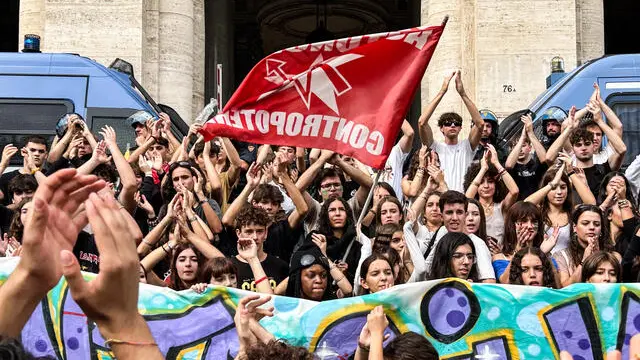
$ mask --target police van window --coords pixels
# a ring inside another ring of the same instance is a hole
[[[620,96],[615,96],[607,101],[612,109],[617,115],[623,124],[623,140],[627,147],[627,152],[622,166],[626,166],[633,161],[638,154],[640,154],[640,95],[618,95]]]
[[[128,143],[131,149],[136,146],[135,139],[135,133],[132,127],[127,122],[125,117],[97,116],[92,116],[92,132],[102,139],[102,137],[98,135],[102,128],[106,125],[112,126],[117,134],[116,139],[119,147],[123,154],[126,152]]]
[[[13,144],[19,148],[24,145],[25,139],[31,135],[41,135],[46,137],[50,146],[55,134],[55,126],[59,118],[65,114],[74,111],[74,107],[72,102],[67,100],[53,100],[0,98],[0,149],[3,149],[9,143]],[[22,158],[18,152],[10,161],[10,166],[18,166],[22,164]]]

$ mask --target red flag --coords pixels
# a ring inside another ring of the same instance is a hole
[[[442,26],[422,27],[388,33],[360,36],[314,44],[303,45],[279,51],[265,58],[254,67],[220,113],[208,120],[201,131],[207,141],[217,135],[254,143],[321,148],[352,156],[364,163],[378,169],[384,166],[408,108],[444,29]]]

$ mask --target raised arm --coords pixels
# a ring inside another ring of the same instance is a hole
[[[296,158],[295,163],[299,173],[303,173],[306,169],[305,154],[305,148],[303,147],[296,147]]]
[[[408,249],[414,267],[410,277],[406,283],[418,282],[425,279],[427,269],[425,259],[420,248],[420,246],[413,230],[413,227],[416,215],[413,213],[414,218],[404,224],[403,231],[406,246]]]
[[[238,196],[229,206],[225,213],[223,214],[222,223],[227,226],[233,226],[235,219],[242,209],[248,202],[249,194],[259,185],[262,172],[259,165],[256,163],[252,163],[246,174],[247,184]]]
[[[484,155],[480,161],[480,170],[467,189],[464,195],[468,198],[473,199],[477,194],[478,189],[481,183],[483,178],[488,170],[489,158],[491,154],[489,151],[485,151]]]
[[[423,179],[427,176],[426,170],[429,163],[429,150],[427,146],[423,145],[420,150],[418,154],[419,158],[419,165],[416,171],[413,179],[403,178],[402,183],[402,190],[405,196],[414,197],[418,195],[422,189]]]
[[[318,233],[312,233],[311,236],[312,240],[320,249],[322,254],[327,258],[329,265],[330,269],[329,273],[334,281],[334,282],[339,288],[342,293],[346,295],[353,293],[353,288],[349,280],[340,269],[332,260],[327,257],[326,248],[327,250],[327,243],[326,236]]]
[[[529,202],[539,206],[543,203],[548,193],[552,190],[556,189],[560,182],[563,170],[564,170],[564,163],[558,169],[553,179],[547,184],[532,194],[528,196],[524,201]],[[567,186],[571,186],[568,183]]]
[[[119,202],[124,206],[129,213],[133,213],[137,205],[134,199],[137,188],[136,176],[131,167],[120,151],[116,141],[116,132],[111,126],[106,126],[99,132],[104,138],[119,175],[122,188],[118,197]]]
[[[398,143],[403,153],[409,153],[411,150],[415,133],[410,123],[405,119],[402,124],[401,129],[403,135]]]
[[[75,115],[71,115],[69,119],[69,123],[67,127],[67,130],[63,136],[56,144],[52,146],[51,150],[48,156],[47,162],[52,163],[56,162],[62,157],[69,145],[72,139],[74,134],[73,130],[75,123],[82,121]]]
[[[532,118],[530,114],[521,117],[521,121],[523,121],[526,132],[531,144],[531,146],[535,152],[536,155],[540,162],[540,163],[544,163],[546,160],[546,150],[537,137],[534,131]]]
[[[190,230],[187,224],[186,219],[184,219],[184,214],[178,216],[179,221],[177,225],[179,227],[180,233],[182,238],[195,246],[198,251],[205,257],[209,259],[217,257],[224,257],[224,254],[221,252],[206,239],[202,237]]]
[[[599,103],[596,101],[591,101],[588,106],[590,112],[593,112],[595,123],[600,127],[610,143],[614,151],[614,153],[610,156],[608,160],[610,168],[614,171],[618,170],[622,164],[622,162],[627,151],[627,148],[622,139],[603,119]]]
[[[296,183],[297,188],[301,191],[306,190],[314,181],[316,177],[327,161],[332,157],[334,153],[328,150],[322,150],[320,156],[304,173],[300,174],[298,181]]]
[[[576,109],[573,105],[569,113],[568,117],[563,124],[567,122],[567,126],[563,129],[561,133],[546,152],[546,160],[547,164],[551,164],[555,161],[558,156],[558,154],[563,148],[566,140],[568,140],[569,136],[575,125],[575,119]]]
[[[277,153],[274,163],[277,173],[288,195],[291,199],[295,206],[295,209],[288,215],[288,223],[290,228],[293,229],[297,228],[302,222],[308,213],[309,208],[302,194],[298,189],[289,176],[286,162],[282,153]]]
[[[230,164],[228,171],[229,183],[234,185],[240,174],[240,170],[242,166],[242,161],[237,150],[231,141],[228,138],[224,137],[220,139],[222,139],[222,145],[226,153],[229,160]]]
[[[257,246],[254,240],[250,238],[239,238],[237,244],[238,255],[248,263],[251,269],[254,279],[258,279],[267,278],[268,276],[264,270],[258,256]],[[272,294],[274,293],[269,281],[261,281],[256,284],[257,293]]]
[[[370,176],[359,169],[351,165],[338,156],[334,155],[331,161],[336,165],[341,168],[343,172],[349,176],[350,178],[360,185],[355,195],[358,204],[364,204],[370,189],[373,184],[373,180]]]
[[[600,89],[597,83],[594,83],[595,95],[595,100],[599,105],[605,116],[609,125],[620,138],[623,134],[623,124],[615,113],[606,103],[600,96]]]
[[[596,205],[596,199],[589,187],[585,177],[583,169],[578,168],[574,168],[572,164],[572,157],[562,151],[559,155],[559,159],[563,161],[565,170],[571,182],[571,184],[574,188],[584,204],[589,204]]]
[[[423,145],[430,147],[433,142],[433,133],[431,128],[428,122],[431,117],[447,91],[450,83],[456,72],[452,72],[446,76],[444,80],[441,88],[434,98],[427,106],[423,113],[421,115],[418,121],[419,136]]]
[[[506,214],[513,204],[517,201],[519,194],[519,188],[515,181],[512,177],[500,163],[498,157],[497,153],[493,145],[489,144],[488,149],[491,154],[490,160],[498,172],[498,177],[504,184],[508,192],[505,197],[503,201],[501,206],[503,214],[507,215]]]
[[[150,147],[156,143],[156,139],[160,136],[160,131],[161,123],[154,123],[151,128],[152,132],[152,136],[146,139],[144,143],[139,146],[136,150],[131,153],[128,159],[128,162],[131,163],[137,162],[140,155],[145,154]]]
[[[505,168],[510,170],[517,164],[517,160],[525,140],[527,137],[527,133],[524,127],[523,128],[521,135],[509,154],[505,162]],[[544,162],[544,157],[543,160]]]
[[[484,122],[476,106],[470,98],[466,92],[463,85],[461,76],[461,72],[459,69],[456,74],[455,85],[456,83],[456,89],[459,94],[469,113],[472,119],[473,123],[469,136],[469,141],[472,149],[475,149],[479,143],[481,138],[481,132]]]
[[[163,112],[159,113],[159,120],[162,124],[162,128],[161,135],[168,140],[169,144],[173,147],[174,151],[180,147],[181,143],[174,135],[171,130],[171,120],[169,115]]]

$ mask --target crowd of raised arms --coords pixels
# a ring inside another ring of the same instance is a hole
[[[447,278],[558,289],[579,282],[636,282],[640,272],[640,236],[637,197],[640,186],[640,159],[633,162],[624,173],[619,171],[626,152],[621,121],[601,98],[596,85],[592,97],[570,110],[566,117],[542,117],[542,137],[535,134],[531,115],[522,115],[522,134],[507,147],[497,143],[498,120],[490,111],[479,111],[465,91],[458,71],[445,76],[441,89],[419,118],[417,132],[422,146],[414,147],[414,129],[406,120],[374,189],[375,171],[353,158],[322,149],[252,144],[221,137],[205,142],[196,123],[182,140],[172,134],[170,117],[139,112],[128,118],[137,146],[122,152],[113,127],[90,130],[80,115],[67,113],[58,123],[53,144],[38,136],[27,137],[24,144],[9,144],[3,149],[0,165],[0,224],[2,232],[0,256],[21,257],[15,271],[0,289],[0,303],[25,304],[0,307],[0,331],[6,342],[17,336],[39,300],[65,275],[74,299],[96,324],[119,358],[156,358],[161,355],[136,306],[138,282],[201,293],[211,284],[264,293],[242,299],[235,318],[241,345],[239,358],[283,357],[304,359],[313,357],[305,351],[276,341],[255,319],[273,313],[263,306],[272,294],[321,301],[379,292],[401,284]],[[371,312],[361,335],[355,359],[397,359],[400,353],[420,348],[420,359],[436,359],[438,355],[425,338],[414,333],[403,334],[382,350],[386,319],[381,306]],[[464,118],[452,112],[430,119],[449,87],[454,87],[472,118],[468,138],[460,138]],[[11,159],[19,150],[24,160],[21,168],[6,172]],[[79,270],[100,274],[96,279],[85,283]],[[431,127],[440,129],[445,140],[435,142]],[[370,190],[374,193],[369,206],[364,207]]]

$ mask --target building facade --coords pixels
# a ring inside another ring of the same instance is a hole
[[[417,119],[419,111],[440,88],[445,73],[461,68],[466,89],[479,108],[489,108],[502,117],[525,107],[545,89],[545,79],[549,75],[551,58],[561,56],[568,71],[584,61],[604,55],[604,13],[602,0],[340,0],[150,0],[20,0],[19,19],[20,40],[26,33],[40,34],[42,52],[70,52],[90,57],[108,66],[117,56],[133,64],[136,78],[157,101],[172,106],[188,123],[194,118],[207,100],[216,96],[216,86],[222,86],[222,99],[227,99],[253,65],[273,51],[303,43],[323,22],[333,37],[341,37],[394,30],[420,25],[438,24],[449,14],[449,22],[423,81],[418,101],[411,114],[413,120]],[[453,87],[437,110],[458,112],[469,119]],[[217,65],[222,65],[222,78],[216,71]]]

